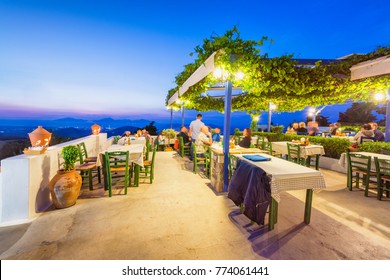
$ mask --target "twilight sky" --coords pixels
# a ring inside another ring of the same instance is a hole
[[[27,116],[61,116],[100,115],[130,117],[141,113],[157,118],[170,115],[165,109],[164,102],[167,91],[174,86],[174,76],[183,69],[183,65],[193,61],[189,54],[195,46],[202,43],[202,39],[214,33],[221,35],[237,23],[243,39],[257,39],[267,35],[276,42],[265,50],[272,56],[291,53],[300,58],[335,58],[352,53],[366,53],[381,45],[390,45],[390,19],[388,15],[390,0],[375,0],[315,1],[311,0],[289,1],[265,1],[261,0],[221,1],[169,1],[69,0],[65,1],[45,0],[0,0],[0,117]]]

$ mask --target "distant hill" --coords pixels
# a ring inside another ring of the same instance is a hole
[[[62,128],[54,130],[52,131],[58,136],[59,136],[67,138],[78,138],[90,135],[91,134],[91,130],[89,129],[80,129],[72,127],[68,127],[70,128]]]

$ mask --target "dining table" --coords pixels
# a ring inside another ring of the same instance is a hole
[[[265,171],[265,172],[270,179],[271,185],[271,193],[272,199],[269,207],[270,211],[268,228],[272,231],[277,222],[278,210],[278,205],[281,200],[280,194],[287,191],[306,190],[304,221],[306,224],[310,224],[313,194],[313,190],[321,190],[326,188],[325,180],[321,172],[283,159],[266,154],[260,153],[260,156],[271,159],[266,161],[253,161],[246,158],[244,154],[236,155],[237,159],[246,161]]]
[[[105,150],[100,152],[98,157],[97,160],[97,166],[101,166],[103,165],[102,160],[102,155],[106,152],[128,151],[129,153],[129,164],[135,163],[134,164],[134,171],[135,175],[134,180],[134,185],[137,186],[139,185],[139,175],[140,167],[144,167],[144,158],[143,160],[145,144],[132,144],[128,145],[118,144],[114,144],[110,146]],[[105,179],[105,185],[106,183],[106,177]]]
[[[315,156],[315,166],[318,171],[319,165],[319,158],[320,156],[325,154],[325,151],[323,146],[322,145],[314,144],[310,144],[308,145],[301,145],[300,148],[300,153],[301,157],[306,159],[306,166],[310,166],[311,158]],[[285,141],[279,141],[277,142],[272,142],[272,150],[276,152],[283,155],[288,155],[288,148],[287,143],[296,144],[296,143]]]
[[[146,143],[146,138],[144,137],[139,137],[132,136],[128,137],[130,141],[130,144],[141,144],[145,145]],[[129,141],[125,138],[127,137],[123,137],[119,139],[117,144],[122,145],[123,145]]]

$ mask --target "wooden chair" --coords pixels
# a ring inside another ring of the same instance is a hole
[[[377,185],[377,199],[381,201],[383,194],[384,190],[386,193],[386,197],[390,199],[390,160],[383,159],[379,159],[376,157],[374,157],[375,167],[376,165]]]
[[[157,149],[157,145],[155,145],[153,149],[152,158],[152,160],[145,160],[144,163],[144,167],[138,172],[141,174],[143,174],[143,176],[139,176],[139,174],[136,174],[140,177],[138,178],[145,178],[149,177],[150,179],[150,183],[153,183],[154,177],[154,171],[155,157]]]
[[[205,165],[206,167],[206,159],[205,157],[201,157],[199,156],[203,154],[198,154],[197,151],[196,144],[194,143],[192,143],[193,157],[193,172],[196,173],[198,172],[199,165]]]
[[[80,165],[76,166],[75,169],[80,172],[80,174],[83,180],[88,179],[89,190],[93,190],[93,178],[97,177],[98,179],[98,183],[101,183],[101,180],[100,167],[97,167],[96,163],[97,157],[88,157],[86,149],[84,142],[77,144],[77,147],[79,151],[79,159]]]
[[[300,146],[299,144],[295,144],[287,143],[288,153],[288,161],[290,161],[301,165],[305,165],[306,163],[306,162],[305,158],[302,158],[300,152]]]
[[[206,175],[209,179],[210,178],[211,172],[211,147],[206,145],[204,145],[205,151],[205,153],[204,153],[206,161],[205,162],[205,169]]]
[[[370,137],[362,136],[360,138],[360,144],[362,144],[364,142],[375,142],[378,140],[374,137]]]
[[[184,155],[189,155],[190,153],[190,146],[188,146],[184,145],[184,142],[183,137],[178,137],[179,141],[179,155],[182,157],[184,157]]]
[[[262,145],[258,148],[260,148],[265,151],[267,151],[270,155],[278,157],[282,157],[282,154],[277,152],[273,151],[272,144],[272,142],[264,142],[264,141],[260,144]]]
[[[105,152],[105,167],[107,174],[109,197],[113,196],[112,195],[112,191],[113,179],[124,178],[124,193],[127,194],[127,189],[130,184],[131,176],[129,165],[129,151],[117,151],[115,152]],[[118,182],[119,180],[115,181]]]
[[[352,191],[353,182],[355,183],[357,188],[359,187],[360,175],[362,175],[363,181],[365,188],[365,196],[368,196],[368,192],[370,180],[370,178],[376,176],[376,172],[371,171],[371,157],[362,155],[357,153],[351,153],[347,150],[348,173],[348,180],[347,185],[350,191]],[[354,172],[355,174],[355,180],[354,177]]]
[[[237,163],[238,158],[234,155],[233,154],[229,154],[229,166],[228,164],[229,170],[229,179],[231,179],[231,178],[234,173],[236,169]]]

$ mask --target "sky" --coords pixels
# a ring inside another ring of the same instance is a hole
[[[189,55],[198,44],[213,34],[223,35],[226,30],[237,24],[243,38],[257,40],[264,36],[271,38],[276,42],[264,49],[271,57],[291,53],[298,58],[335,58],[354,53],[367,53],[380,46],[390,45],[390,19],[388,15],[390,0],[365,1],[361,0],[329,1],[302,0],[298,1],[250,1],[246,0],[236,1],[169,1],[69,0],[65,1],[45,0],[0,0],[0,117],[17,118],[55,118],[65,116],[95,116],[128,117],[147,116],[151,119],[169,118],[170,114],[165,107],[165,98],[168,90],[175,87],[174,76],[182,70],[184,65],[194,60]],[[331,114],[331,120],[337,121],[338,111],[347,107],[334,106],[323,110],[324,115]],[[196,112],[187,112],[186,119],[192,118]],[[210,118],[218,118],[219,114],[211,113]],[[296,115],[281,115],[292,119]],[[300,111],[297,116],[305,115]]]

